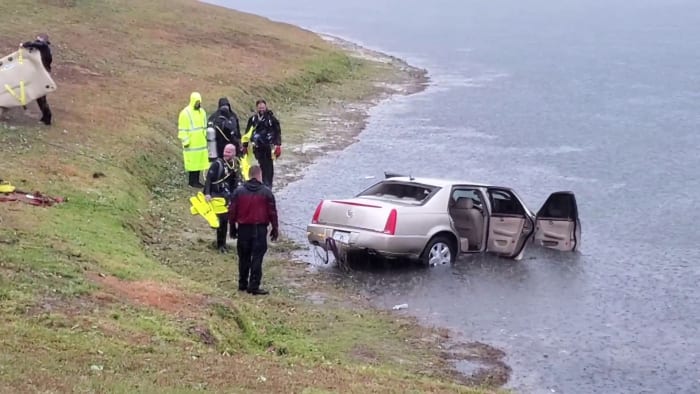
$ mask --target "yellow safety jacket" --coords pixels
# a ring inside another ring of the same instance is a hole
[[[178,126],[178,137],[182,143],[184,164],[185,171],[200,171],[208,169],[209,165],[206,134],[207,120],[206,112],[201,106],[202,99],[199,93],[193,92],[190,97],[190,104],[182,110],[179,115]],[[196,101],[200,103],[200,109],[196,111],[195,106]]]

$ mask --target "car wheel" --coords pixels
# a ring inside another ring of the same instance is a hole
[[[424,252],[422,258],[423,263],[428,266],[433,266],[454,263],[456,256],[455,246],[449,238],[442,236],[438,236],[431,239]]]

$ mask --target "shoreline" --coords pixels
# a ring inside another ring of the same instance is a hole
[[[358,137],[366,128],[370,109],[395,96],[407,96],[423,92],[427,89],[431,81],[427,70],[412,66],[404,60],[394,56],[366,48],[360,45],[339,37],[322,33],[312,32],[322,39],[349,56],[365,61],[384,64],[392,69],[389,81],[373,81],[372,91],[359,100],[342,99],[319,105],[314,104],[300,110],[301,116],[315,119],[309,122],[309,129],[304,135],[300,143],[286,144],[287,149],[276,164],[275,191],[283,190],[289,184],[302,178],[305,169],[319,158],[338,151],[342,151],[356,142]],[[332,130],[328,130],[329,124]]]
[[[285,190],[288,185],[304,177],[303,171],[319,159],[335,152],[343,150],[355,143],[359,135],[366,130],[370,110],[383,102],[395,96],[408,96],[426,91],[431,81],[428,70],[410,65],[406,60],[375,50],[369,49],[346,39],[328,34],[313,32],[326,41],[349,55],[365,60],[387,64],[394,69],[392,80],[374,83],[375,91],[361,100],[339,100],[317,112],[321,120],[314,122],[300,144],[292,147],[293,160],[281,161],[277,183],[275,192]],[[425,332],[441,351],[441,357],[452,366],[451,374],[464,384],[473,385],[487,385],[501,387],[510,381],[511,369],[503,360],[506,355],[503,351],[487,344],[455,338],[451,329],[437,325],[429,326],[410,314],[397,314],[374,305],[369,298],[352,295],[353,302],[359,302],[361,307],[383,313],[388,313],[394,317],[408,320],[421,331]],[[303,267],[304,271],[308,272],[309,263],[293,253],[305,250],[303,246],[292,242],[291,250],[283,246],[284,251],[273,251],[279,257]],[[323,135],[324,122],[331,122],[335,127],[335,138],[321,143],[307,143]],[[328,273],[314,270],[314,275],[318,275],[329,284],[339,285],[338,280]],[[314,303],[322,301],[325,295],[320,291],[307,293],[308,301]],[[288,286],[298,285],[293,279],[287,281]],[[296,228],[296,224],[280,223]],[[339,287],[333,291],[348,291]]]

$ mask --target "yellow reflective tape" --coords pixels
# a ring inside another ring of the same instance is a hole
[[[13,90],[12,89],[8,84],[5,84],[4,86],[7,91],[14,97],[16,98],[17,97]]]
[[[5,84],[5,89],[22,105],[26,105],[26,97],[24,85],[24,81],[20,81],[20,94],[19,98],[15,91],[7,84]]]
[[[22,106],[26,105],[26,98],[24,80],[20,81],[20,102]]]

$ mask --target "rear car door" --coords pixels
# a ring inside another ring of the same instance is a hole
[[[534,232],[534,224],[531,217],[521,202],[512,191],[504,188],[488,188],[490,207],[489,228],[488,232],[487,251],[510,257],[515,257],[519,255],[523,248],[527,239]]]
[[[575,251],[580,243],[581,228],[576,201],[574,193],[567,191],[559,191],[551,194],[537,213],[536,218],[535,233],[534,242],[541,246],[560,251]]]
[[[460,240],[460,248],[462,252],[467,253],[482,252],[485,248],[485,230],[487,227],[487,216],[485,212],[485,206],[483,194],[478,188],[465,186],[455,186],[452,191],[451,197],[449,201],[448,210],[454,228]]]

